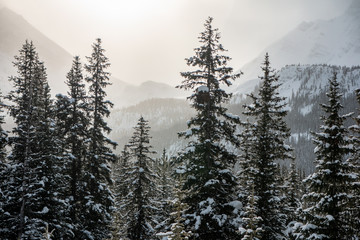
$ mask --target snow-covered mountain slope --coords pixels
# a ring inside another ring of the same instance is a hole
[[[288,64],[321,64],[342,65],[351,66],[360,64],[360,0],[354,0],[348,9],[342,15],[330,20],[320,20],[312,22],[303,22],[297,27],[282,38],[264,49],[262,53],[256,58],[241,68],[244,73],[243,81],[256,78],[261,73],[260,66],[263,61],[265,53],[269,53],[272,66],[277,70]]]
[[[6,92],[10,90],[10,85],[8,81],[9,76],[16,73],[16,68],[15,70],[12,63],[14,60],[14,56],[17,55],[19,50],[25,42],[25,40],[29,40],[33,41],[39,54],[40,60],[44,61],[47,71],[50,84],[54,92],[62,92],[66,89],[64,83],[66,73],[70,68],[72,60],[72,56],[65,50],[47,37],[35,28],[22,17],[6,7],[0,8],[0,82],[2,91]]]
[[[311,131],[317,131],[321,123],[320,116],[324,114],[319,104],[327,103],[328,80],[333,77],[333,72],[337,72],[337,78],[340,85],[340,90],[343,95],[341,103],[344,107],[343,113],[354,112],[358,108],[354,90],[360,88],[360,66],[347,67],[333,66],[323,64],[321,65],[289,65],[282,68],[278,73],[280,86],[279,91],[281,96],[286,97],[287,107],[289,111],[287,121],[292,133],[290,140],[295,149],[295,154],[297,158],[297,164],[309,174],[313,169],[313,162],[314,158]],[[245,93],[256,91],[256,84],[259,82],[254,80],[251,83],[252,90],[248,92],[248,88],[241,89],[239,87],[238,92],[233,96],[231,110],[241,109],[241,106],[248,100]],[[350,120],[347,124],[352,124]]]
[[[283,67],[279,73],[279,83],[281,84],[279,91],[282,96],[286,97],[291,105],[289,107],[295,104],[294,101],[299,98],[306,98],[310,104],[317,97],[328,90],[328,80],[333,77],[333,73],[336,72],[341,91],[343,92],[345,98],[353,95],[356,89],[360,88],[360,66],[348,67],[343,67],[324,65],[290,65],[290,66]]]
[[[336,71],[341,90],[343,94],[342,103],[345,107],[343,113],[354,112],[358,107],[355,97],[354,90],[360,87],[360,67],[343,67],[324,65],[287,65],[279,71],[280,95],[286,97],[289,112],[286,120],[291,130],[291,136],[290,141],[296,151],[294,153],[298,167],[308,173],[313,172],[313,166],[314,157],[311,131],[317,131],[321,123],[320,118],[323,114],[320,104],[327,103],[328,79],[332,77],[334,71]],[[143,102],[134,106],[118,110],[114,110],[111,116],[110,125],[114,130],[111,135],[114,140],[119,141],[119,151],[128,140],[138,119],[141,115],[150,122],[152,129],[151,133],[153,144],[156,150],[161,152],[162,148],[167,148],[170,154],[176,154],[184,145],[184,141],[177,138],[177,133],[187,129],[186,122],[195,114],[194,110],[189,107],[189,103],[183,100],[169,99],[151,99]],[[250,100],[245,95],[235,95],[233,100],[228,107],[230,113],[241,115],[244,110],[242,105]],[[256,91],[256,87],[246,89],[247,93]],[[240,117],[245,120],[245,116]],[[347,124],[352,124],[350,120]]]

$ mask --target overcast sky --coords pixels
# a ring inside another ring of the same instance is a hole
[[[329,19],[342,14],[352,0],[125,0],[3,0],[7,6],[25,18],[30,23],[73,55],[89,56],[91,51],[91,45],[97,37],[102,38],[104,47],[112,65],[111,69],[112,75],[122,80],[136,84],[146,81],[159,81],[174,85],[179,84],[181,80],[179,72],[187,69],[184,58],[192,56],[194,48],[199,46],[197,37],[203,29],[203,23],[208,16],[214,17],[214,27],[218,27],[222,35],[221,41],[225,48],[229,50],[228,54],[233,60],[229,63],[236,70],[254,58],[266,47],[284,35],[303,21],[310,21],[320,19]]]

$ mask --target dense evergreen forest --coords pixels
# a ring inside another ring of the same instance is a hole
[[[100,38],[96,40],[85,63],[76,55],[66,77],[67,93],[51,98],[45,65],[40,59],[32,42],[27,40],[15,58],[14,65],[18,74],[9,78],[13,86],[12,92],[0,98],[0,237],[5,240],[20,239],[116,239],[143,240],[148,239],[179,240],[184,239],[229,240],[324,239],[360,239],[360,193],[359,189],[360,149],[360,89],[356,90],[358,109],[346,115],[340,114],[342,108],[336,69],[328,82],[329,89],[326,100],[321,106],[322,115],[319,131],[312,134],[315,156],[315,172],[306,177],[296,168],[294,150],[289,141],[290,130],[286,122],[286,99],[279,95],[278,75],[271,65],[270,56],[266,53],[261,69],[260,85],[256,93],[248,94],[249,100],[241,109],[245,118],[230,114],[226,107],[232,96],[222,86],[229,86],[243,74],[235,72],[228,65],[231,60],[220,41],[220,32],[212,27],[213,18],[208,18],[199,37],[200,46],[194,49],[194,56],[185,59],[190,71],[180,73],[183,80],[177,87],[190,92],[188,99],[195,113],[187,122],[188,129],[179,133],[179,139],[186,139],[186,148],[171,157],[164,148],[161,157],[155,158],[151,142],[149,121],[140,116],[132,135],[118,156],[113,152],[117,144],[108,137],[111,131],[107,123],[113,105],[107,98],[106,89],[111,87],[108,69],[110,65]],[[13,118],[14,126],[10,133],[3,129],[6,113]],[[290,168],[281,168],[280,161],[291,161]],[[344,127],[344,121],[351,121],[350,128]]]

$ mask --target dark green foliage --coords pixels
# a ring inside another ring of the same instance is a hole
[[[0,173],[4,168],[4,167],[6,156],[6,150],[5,148],[7,144],[8,140],[8,134],[3,128],[3,124],[5,123],[4,118],[4,110],[6,106],[5,105],[2,101],[2,94],[0,90]]]
[[[109,108],[114,105],[106,99],[106,94],[105,89],[109,84],[109,77],[110,73],[106,71],[110,64],[107,57],[103,54],[105,50],[101,47],[101,40],[98,38],[92,47],[92,53],[90,57],[87,57],[88,62],[85,66],[88,75],[85,79],[89,83],[88,104],[90,111],[90,127],[88,130],[88,147],[86,161],[83,166],[84,168],[85,193],[83,206],[85,207],[84,212],[84,231],[86,235],[84,238],[104,239],[110,236],[110,229],[112,220],[113,200],[113,195],[108,185],[112,183],[109,162],[113,162],[117,159],[110,148],[115,147],[116,143],[111,141],[107,136],[111,131],[104,119],[110,115]]]
[[[299,227],[297,239],[351,239],[353,232],[349,223],[351,217],[347,208],[351,205],[352,197],[349,193],[353,180],[353,170],[346,160],[347,155],[351,152],[351,145],[347,135],[348,133],[343,124],[347,116],[339,115],[342,108],[340,102],[341,96],[339,93],[336,71],[333,76],[329,81],[328,105],[322,103],[322,108],[326,115],[322,117],[323,124],[320,128],[321,132],[314,133],[314,137],[316,160],[316,171],[306,178],[307,192],[303,197],[303,210],[305,221],[302,226]]]
[[[56,150],[61,141],[56,136],[52,102],[50,97],[44,65],[40,62],[34,46],[31,42],[26,42],[15,59],[14,65],[18,71],[18,76],[11,77],[14,87],[7,97],[12,103],[10,114],[15,120],[16,126],[13,130],[13,135],[10,139],[12,149],[9,159],[4,186],[5,196],[7,200],[4,205],[5,215],[0,228],[4,239],[32,239],[41,238],[46,226],[55,229],[54,236],[59,239],[67,233],[66,223],[63,218],[65,203],[61,199],[61,192],[63,184],[59,152]]]
[[[4,221],[5,217],[4,205],[6,202],[5,182],[6,178],[7,178],[6,173],[7,166],[5,162],[6,160],[6,151],[5,147],[7,146],[8,142],[8,133],[3,129],[4,119],[4,114],[3,116],[5,105],[2,101],[2,96],[0,91],[0,222]],[[0,227],[4,226],[0,223]]]
[[[158,211],[156,199],[156,195],[157,189],[155,183],[157,177],[153,172],[152,167],[155,161],[149,155],[156,153],[151,150],[149,131],[150,129],[147,122],[142,116],[134,128],[135,130],[133,135],[129,142],[129,146],[132,162],[126,172],[127,179],[124,183],[128,188],[128,193],[124,202],[124,207],[128,220],[126,224],[127,230],[127,237],[131,240],[142,240],[154,238],[154,219],[156,219],[155,215]]]
[[[127,213],[126,202],[127,204],[127,196],[129,192],[129,186],[130,182],[127,181],[129,177],[127,172],[131,171],[130,166],[131,155],[130,150],[128,145],[124,145],[124,149],[122,150],[117,162],[113,166],[113,179],[114,183],[112,186],[112,190],[114,194],[115,200],[115,205],[113,229],[113,237],[117,239],[126,236],[127,231],[126,227],[129,220],[129,217]]]
[[[354,119],[356,123],[350,127],[350,129],[354,135],[352,138],[354,146],[354,150],[351,157],[350,156],[349,162],[350,166],[354,169],[353,175],[354,179],[352,187],[352,192],[355,198],[352,206],[349,206],[351,213],[351,220],[350,224],[355,231],[355,233],[358,237],[360,234],[360,107],[358,107],[356,112],[357,114]],[[360,106],[360,89],[356,89],[356,94],[358,106]]]
[[[153,167],[154,171],[157,175],[156,183],[157,187],[157,192],[156,196],[160,211],[156,214],[157,220],[156,218],[157,226],[155,228],[157,232],[164,232],[168,230],[169,221],[171,210],[171,206],[170,202],[173,198],[174,180],[172,175],[173,171],[173,165],[167,154],[164,148],[161,157],[156,159]]]
[[[188,120],[188,130],[180,135],[191,140],[188,146],[178,159],[184,164],[186,180],[183,189],[188,189],[189,193],[184,200],[189,206],[186,217],[186,227],[193,232],[196,239],[232,239],[235,235],[235,227],[231,224],[234,217],[233,208],[230,203],[235,199],[234,192],[236,184],[235,178],[231,170],[231,164],[235,162],[236,156],[225,148],[226,143],[239,144],[234,133],[236,127],[234,123],[238,121],[238,117],[227,113],[227,109],[222,105],[230,99],[231,95],[220,88],[222,84],[228,86],[241,74],[232,74],[233,68],[226,66],[231,57],[220,54],[226,50],[219,42],[220,36],[217,30],[212,28],[212,18],[207,18],[205,25],[205,31],[200,34],[199,40],[202,45],[195,49],[195,56],[186,59],[188,65],[197,69],[192,71],[180,73],[185,80],[177,87],[187,90],[193,90],[193,94],[188,98],[196,112],[196,116]]]
[[[261,83],[258,96],[251,94],[252,104],[244,106],[246,110],[244,114],[253,118],[255,122],[249,127],[252,137],[251,144],[248,151],[249,159],[245,171],[250,176],[245,177],[253,181],[254,187],[254,197],[257,199],[255,208],[256,210],[256,216],[260,217],[259,226],[263,229],[262,236],[265,239],[281,239],[285,224],[280,203],[281,195],[279,183],[280,171],[275,161],[281,160],[292,159],[291,153],[292,149],[285,142],[291,134],[284,119],[287,113],[285,109],[285,99],[279,96],[278,89],[280,85],[277,83],[278,77],[271,68],[268,54],[266,54],[262,69],[264,74],[261,78]]]
[[[83,204],[87,201],[85,200],[84,177],[83,166],[86,161],[88,145],[87,143],[88,135],[88,129],[90,121],[87,111],[91,110],[88,107],[84,81],[82,73],[82,68],[80,58],[76,56],[73,61],[72,67],[67,75],[67,81],[65,82],[69,89],[67,96],[57,94],[56,110],[58,131],[58,135],[63,139],[63,145],[61,150],[63,154],[65,171],[67,178],[67,187],[65,191],[67,201],[69,202],[69,208],[67,211],[67,218],[70,219],[73,226],[73,239],[81,239],[86,234],[82,232],[84,223],[86,216],[84,213]]]

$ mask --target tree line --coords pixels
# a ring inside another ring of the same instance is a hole
[[[229,113],[226,104],[231,98],[231,93],[221,89],[240,77],[242,73],[233,73],[233,69],[227,65],[231,58],[225,55],[218,30],[212,27],[213,18],[208,18],[199,37],[200,46],[194,49],[195,54],[185,60],[191,71],[181,73],[183,80],[178,88],[193,92],[187,99],[196,113],[187,123],[189,129],[179,134],[179,138],[187,139],[187,145],[175,156],[168,156],[165,148],[160,158],[153,158],[149,122],[141,116],[134,128],[133,134],[119,156],[114,155],[112,148],[117,145],[107,137],[111,130],[106,122],[112,103],[106,99],[106,87],[110,84],[107,69],[110,64],[98,38],[92,46],[92,53],[83,67],[79,57],[75,57],[66,81],[69,90],[66,95],[57,94],[55,99],[51,99],[44,63],[40,61],[33,44],[27,41],[15,58],[14,66],[19,70],[17,76],[9,77],[15,88],[5,97],[10,103],[1,105],[2,114],[7,108],[16,125],[10,134],[0,128],[0,234],[3,239],[48,239],[50,234],[55,239],[208,239],[240,239],[244,240],[257,239],[355,239],[359,236],[360,222],[359,182],[360,117],[359,112],[345,115],[341,114],[341,97],[335,69],[329,83],[328,102],[321,105],[323,112],[322,123],[319,132],[313,133],[316,170],[302,181],[296,166],[292,148],[289,144],[290,131],[284,119],[287,115],[285,98],[279,95],[278,75],[271,67],[269,55],[265,54],[258,93],[249,95],[251,101],[243,106],[244,119]],[[281,169],[280,164],[285,161],[291,161],[290,169]],[[349,128],[344,127],[344,120],[353,118],[353,125]],[[360,105],[360,88],[355,93]],[[0,125],[5,123],[1,114]]]

